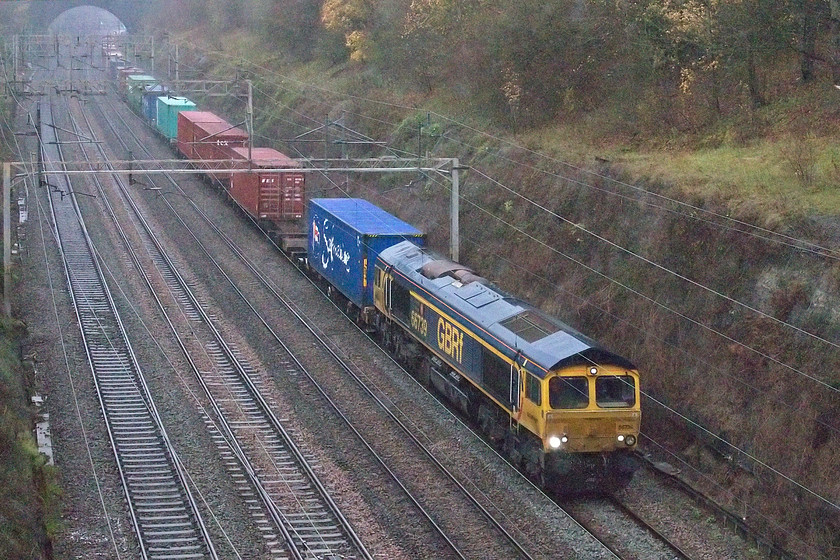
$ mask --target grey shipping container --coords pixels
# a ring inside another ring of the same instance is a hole
[[[312,199],[309,204],[308,251],[309,266],[357,306],[362,309],[373,305],[373,285],[374,263],[379,253],[389,247],[408,239],[421,247],[425,245],[425,234],[364,199],[346,198],[331,199]]]

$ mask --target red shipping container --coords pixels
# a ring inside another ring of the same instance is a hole
[[[228,164],[216,163],[205,163],[209,160],[215,160],[230,159],[229,148],[248,146],[248,135],[245,131],[226,122],[227,121],[209,123],[205,122],[194,123],[194,130],[195,138],[194,142],[195,156],[198,167],[210,170],[230,167]],[[214,179],[227,179],[223,176],[209,171],[208,176]]]
[[[177,148],[179,153],[188,159],[197,159],[195,150],[196,144],[195,124],[203,122],[225,122],[222,118],[211,112],[205,111],[183,111],[178,113],[177,120]]]
[[[305,189],[304,173],[293,170],[300,167],[299,163],[278,151],[271,148],[251,148],[251,173],[231,173],[229,194],[257,220],[276,221],[301,218],[303,214]],[[248,169],[248,148],[236,147],[227,149],[228,157],[234,159],[234,168]],[[267,172],[262,169],[282,169],[291,169],[287,172]]]

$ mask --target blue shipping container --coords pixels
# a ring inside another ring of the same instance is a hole
[[[156,123],[157,113],[157,98],[166,94],[168,91],[168,87],[158,84],[145,86],[142,96],[142,112],[146,119],[152,123]]]
[[[309,205],[308,252],[309,266],[321,275],[359,308],[363,308],[373,305],[373,293],[374,263],[379,253],[391,246],[406,240],[425,246],[425,234],[366,200],[351,198],[332,199],[311,199]]]

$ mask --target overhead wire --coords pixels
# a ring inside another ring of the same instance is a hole
[[[634,288],[604,273],[539,239],[513,224],[496,215],[482,206],[462,197],[463,201],[483,213],[499,221],[518,233],[541,245],[547,249],[592,273],[661,308],[703,329],[713,333],[728,341],[746,349],[772,362],[812,381],[835,393],[840,393],[840,389],[821,379],[800,370],[770,355],[752,347],[679,311],[674,309]]]
[[[574,227],[580,228],[587,233],[594,236],[604,242],[610,244],[616,248],[642,259],[649,264],[676,276],[684,281],[691,283],[714,294],[770,320],[827,344],[840,348],[838,344],[785,321],[780,320],[756,308],[684,276],[657,263],[608,240],[554,213],[557,218],[565,221]],[[647,195],[654,196],[681,205],[694,211],[704,213],[715,217],[733,221],[737,224],[756,229],[774,235],[781,235],[771,231],[740,220],[735,220],[729,217],[662,195],[613,178],[602,174],[595,173],[591,171],[555,158],[547,158],[552,161],[563,165],[580,172],[584,172],[630,188]],[[436,116],[454,123],[459,126],[506,144],[513,145],[541,157],[547,156],[495,136],[445,116],[435,113]],[[279,73],[260,65],[252,65],[280,78],[297,84],[304,88],[311,88],[334,95],[343,96],[337,92],[302,82]],[[834,387],[813,376],[804,373],[781,362],[766,354],[758,353],[763,357],[792,369],[796,372],[807,377],[812,380],[822,384],[827,388],[837,391]],[[514,190],[498,181],[499,185],[516,195],[522,197],[543,210],[548,211],[545,207],[540,205]],[[823,247],[788,236],[781,236],[789,240],[804,243],[812,249],[817,248],[823,251],[832,251]],[[411,109],[403,105],[388,103],[383,103],[388,106],[405,109]],[[587,183],[566,177],[561,177],[567,180],[590,187]],[[350,95],[346,97],[368,101],[367,98]],[[313,123],[321,123],[316,119],[297,113],[301,116],[311,119]],[[750,235],[755,235],[751,232],[745,232],[741,230],[735,229],[733,230]],[[823,253],[820,255],[831,258],[837,258],[832,255]],[[485,178],[492,181],[496,180],[485,174]],[[711,329],[716,334],[726,336],[718,331]],[[480,170],[475,167],[472,169],[481,174]],[[693,219],[691,215],[681,214],[682,215]],[[796,248],[803,249],[798,245],[791,245]],[[764,238],[772,242],[774,239]],[[710,223],[719,225],[716,221]],[[696,321],[699,326],[705,326]],[[558,176],[555,172],[550,175]],[[738,342],[730,338],[731,342]],[[376,99],[371,101],[379,103]],[[213,53],[219,54],[218,50]],[[232,58],[225,54],[228,58]],[[807,246],[804,250],[808,250]]]
[[[812,242],[770,230],[766,228],[691,204],[614,178],[535,151],[521,145],[477,129],[467,124],[430,110],[429,114],[433,114],[440,119],[531,154],[574,170],[631,189],[639,194],[657,198],[677,205],[695,213],[730,222],[750,230],[747,231],[711,220],[665,208],[640,200],[644,204],[678,214],[688,219],[696,220],[714,227],[728,230],[811,253],[817,256],[837,260],[840,256],[837,251]],[[297,84],[302,88],[308,88],[342,97],[381,104],[395,108],[417,110],[414,108],[403,105],[378,101],[359,96],[342,94],[294,79],[260,65],[247,63],[281,79]],[[772,321],[781,322],[807,336],[813,337],[824,343],[840,348],[840,344],[835,343],[799,327],[783,321],[730,297],[733,303],[747,307]],[[501,155],[505,159],[514,163],[585,187],[603,192],[611,192],[585,182],[553,172],[548,172]],[[229,55],[224,55],[240,62],[248,62]],[[392,125],[396,124],[376,119],[379,123]],[[614,196],[625,196],[615,192]],[[684,278],[685,281],[692,282],[692,279]],[[279,87],[284,87],[279,84],[273,84]],[[448,139],[457,141],[450,136]]]
[[[717,440],[747,457],[788,481],[803,490],[824,502],[836,508],[840,507],[836,503],[814,491],[777,469],[762,461],[733,443],[712,432],[684,414],[676,410],[644,391],[640,391],[643,395],[669,412],[707,433]],[[488,210],[473,202],[462,198],[465,202],[523,235],[545,246],[551,250],[601,276],[662,307],[703,327],[703,325],[684,315],[637,292],[628,286],[615,280],[610,277],[592,269],[583,263],[547,245],[511,223],[506,221]],[[772,360],[774,359],[751,347],[732,339],[728,339],[748,349],[758,352],[764,357]],[[836,433],[837,429],[823,422],[819,422]],[[803,372],[794,370],[810,379],[816,380]],[[793,367],[778,361],[778,364],[791,368]],[[641,332],[648,332],[641,328],[634,325]],[[723,334],[713,329],[709,329],[718,334]],[[629,321],[622,320],[626,323],[632,325]],[[543,281],[550,284],[547,279]]]
[[[481,241],[469,236],[463,238],[483,252],[519,271],[535,279],[548,288],[561,293],[593,308],[608,317],[637,331],[647,337],[651,337],[658,342],[673,349],[688,359],[702,366],[708,371],[714,371],[729,378],[733,381],[757,394],[764,395],[776,405],[786,408],[793,416],[801,416],[803,420],[812,421],[818,424],[840,436],[840,428],[817,417],[805,415],[803,411],[787,402],[780,400],[770,392],[746,381],[740,377],[724,370],[695,353],[691,353],[677,344],[657,335],[649,329],[639,325],[614,313],[583,296],[576,294],[565,288],[552,282],[546,278],[525,268],[506,257],[484,247]],[[730,444],[736,449],[735,444]]]
[[[823,338],[808,332],[796,326],[783,321],[781,321],[763,312],[726,295],[705,286],[685,277],[677,272],[664,267],[631,251],[628,252],[644,260],[652,265],[674,274],[680,278],[712,292],[719,297],[722,297],[729,300],[734,303],[741,305],[767,318],[778,322],[793,329],[801,331],[802,333],[813,337],[823,342],[837,346],[836,344]],[[544,207],[522,195],[521,194],[498,182],[498,184],[513,193],[524,198],[544,210],[575,227],[580,227],[579,224],[576,224],[550,211]],[[820,380],[801,371],[795,368],[792,368],[795,372],[805,376],[812,380],[822,383],[830,389],[835,390],[831,385],[826,384]],[[615,247],[625,251],[629,251],[628,250],[618,245],[606,240],[584,228],[581,228],[586,232],[606,242],[611,244]],[[741,343],[744,347],[757,352],[763,357],[774,360],[774,358],[748,346]],[[487,180],[496,181],[485,174],[476,168],[474,166],[472,169],[480,174],[484,175]],[[781,365],[786,366],[782,361],[776,361]],[[314,122],[321,122],[313,118],[310,119]],[[722,334],[715,330],[711,329],[716,334]],[[305,117],[307,116],[301,113],[298,114]],[[775,241],[771,239],[767,239],[770,241]],[[730,341],[734,341],[734,339],[729,339]],[[749,232],[741,232],[744,233],[751,233]],[[579,180],[578,183],[582,183]]]
[[[547,214],[609,246],[633,257],[661,271],[671,275],[691,285],[754,313],[762,318],[780,325],[835,348],[840,349],[840,344],[829,340],[773,316],[750,305],[692,279],[674,270],[668,268],[640,254],[614,242],[577,223],[562,216],[523,194],[482,172],[479,168],[472,166],[472,171],[506,191],[523,200]]]
[[[615,178],[526,147],[520,144],[479,129],[461,121],[434,111],[428,111],[429,114],[460,128],[467,130],[500,143],[583,174],[598,178],[632,190],[640,194],[660,199],[687,209],[691,211],[755,230],[761,234],[730,228],[734,231],[758,237],[772,242],[775,236],[783,241],[775,241],[821,256],[840,260],[840,252],[813,242],[771,230],[767,228],[683,201]],[[349,99],[402,110],[416,111],[417,107],[373,99],[367,97],[342,93],[301,81],[259,64],[216,50],[203,49],[203,51],[256,68],[265,73],[297,85],[303,90],[309,89],[344,99]],[[395,123],[371,118],[381,124],[395,125]],[[580,183],[589,188],[595,188],[591,184]],[[689,214],[682,214],[690,219],[697,219]],[[362,118],[370,118],[365,115],[353,113]],[[574,179],[563,177],[565,179],[574,181]],[[709,224],[718,224],[712,220]],[[719,223],[718,227],[726,227]],[[515,163],[523,165],[520,161]]]
[[[680,211],[639,198],[601,187],[596,184],[565,175],[514,159],[502,153],[496,153],[494,157],[514,164],[549,177],[555,178],[577,186],[618,198],[639,203],[654,209],[672,214],[693,221],[705,224],[717,229],[745,235],[764,241],[787,247],[832,260],[840,260],[840,251],[834,249],[823,247],[815,243],[776,232],[723,215],[713,211],[694,206],[661,194],[636,187],[638,194],[644,197],[648,195],[685,207],[690,213]],[[733,222],[737,225],[745,225],[757,231],[750,231],[727,225],[713,219],[701,217],[695,214],[703,214]],[[445,134],[448,140],[474,150],[479,150],[479,147],[449,135]],[[633,185],[596,172],[596,178],[608,179],[621,186],[633,186]],[[538,152],[531,152],[536,156],[550,158]]]

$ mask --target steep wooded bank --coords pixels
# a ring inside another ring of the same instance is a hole
[[[181,50],[185,66],[207,77],[245,75],[255,81],[258,132],[263,142],[295,155],[313,148],[279,142],[333,121],[388,144],[390,154],[428,153],[433,156],[457,156],[472,168],[463,175],[462,196],[462,259],[516,294],[524,296],[636,361],[645,376],[645,431],[647,448],[663,455],[725,505],[800,557],[831,557],[838,542],[838,481],[832,475],[838,435],[838,363],[840,271],[831,243],[839,230],[831,187],[833,152],[815,140],[830,141],[834,110],[827,101],[806,107],[796,97],[828,99],[828,81],[803,89],[791,83],[792,96],[708,126],[706,136],[683,136],[680,145],[702,144],[718,134],[717,146],[739,146],[735,166],[763,167],[771,181],[757,194],[730,177],[732,188],[681,179],[678,171],[660,163],[655,182],[639,176],[638,157],[613,139],[607,146],[621,156],[613,162],[593,157],[605,148],[586,120],[577,121],[583,142],[557,138],[556,122],[522,131],[514,141],[502,122],[488,117],[481,99],[444,87],[420,93],[392,74],[385,78],[363,61],[333,64],[307,63],[256,48],[260,37],[243,29],[231,29],[217,37],[205,26],[172,39],[201,47],[191,55]],[[430,232],[433,244],[444,250],[448,240],[448,184],[432,177],[387,177],[365,182],[351,176],[311,182],[320,194],[364,196]],[[789,123],[784,134],[815,141],[798,153],[789,152],[784,164],[769,166],[755,135],[780,129],[780,120]],[[349,157],[382,154],[354,145],[343,150]],[[315,149],[314,155],[341,156],[341,148],[330,144]],[[217,105],[236,119],[242,104],[232,101]],[[633,124],[633,115],[622,115],[618,124],[602,121],[618,128]],[[802,115],[821,107],[819,119]],[[574,145],[573,157],[562,151]]]
[[[234,3],[221,0],[153,1],[146,12],[170,29],[204,27],[213,46],[221,46],[232,29],[250,29],[260,44],[279,58],[335,64],[349,62],[398,87],[423,94],[437,92],[467,97],[478,113],[515,130],[561,119],[594,118],[605,133],[658,138],[696,132],[719,121],[786,98],[797,85],[832,78],[838,70],[837,8],[834,1],[750,0],[745,2],[674,0],[613,1],[549,0],[474,0],[457,2],[449,0],[252,0]]]
[[[0,557],[37,560],[52,557],[49,537],[59,524],[57,472],[46,464],[46,458],[39,453],[32,430],[34,424],[33,413],[28,404],[32,382],[31,367],[25,368],[20,361],[20,341],[23,336],[23,325],[11,319],[1,318],[0,323],[0,477],[3,481],[0,491],[0,518],[3,522],[0,532]]]

